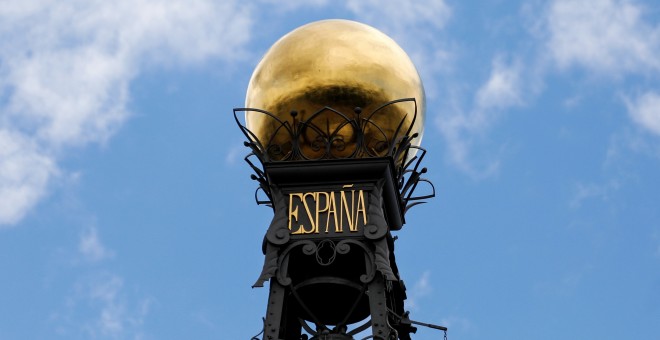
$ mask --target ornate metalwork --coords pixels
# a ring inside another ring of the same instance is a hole
[[[422,177],[428,170],[421,165],[427,150],[415,145],[414,140],[419,135],[410,132],[417,117],[417,105],[414,98],[405,98],[386,103],[365,115],[359,107],[348,115],[328,106],[300,121],[296,112],[292,112],[289,119],[284,120],[264,110],[247,108],[234,108],[235,120],[247,140],[244,144],[251,152],[244,158],[253,171],[251,178],[259,183],[254,196],[257,204],[270,206],[275,213],[263,241],[264,264],[260,276],[252,287],[261,287],[270,279],[270,296],[264,330],[264,339],[296,338],[307,339],[302,330],[311,336],[312,340],[347,339],[371,326],[374,339],[391,339],[408,340],[415,329],[411,324],[428,325],[411,321],[404,312],[405,286],[400,279],[394,256],[394,239],[390,232],[402,228],[404,214],[411,208],[435,196],[435,188],[431,182]],[[342,180],[365,175],[353,174],[353,169],[359,173],[370,171],[362,185],[367,195],[364,224],[359,233],[352,235],[321,236],[292,234],[290,223],[291,187],[304,183],[304,190],[318,190],[315,177],[303,169],[306,163],[321,169],[329,183],[337,180],[335,170],[341,168]],[[386,122],[397,127],[389,130],[377,124],[385,118],[377,116],[393,105],[413,103],[412,119],[405,117],[398,123]],[[238,119],[240,114],[257,114],[266,117],[273,135],[262,141]],[[350,293],[342,296],[342,303],[317,299],[313,289],[329,286],[341,287],[341,291]],[[370,316],[365,323],[351,330],[347,328],[351,323],[365,320],[365,315]],[[341,316],[327,314],[327,308],[335,309]],[[349,262],[352,270],[350,275],[344,272],[344,267]],[[427,188],[425,193],[417,193],[421,183]],[[306,273],[307,269],[315,271],[310,276]],[[315,331],[307,322],[315,324]]]
[[[335,241],[326,238],[316,242],[309,240],[294,241],[281,251],[278,262],[277,281],[281,286],[290,289],[292,295],[304,311],[310,316],[319,331],[314,331],[301,319],[301,326],[314,336],[325,334],[331,339],[330,334],[340,335],[347,332],[345,326],[352,315],[360,300],[365,297],[367,284],[373,281],[376,274],[376,265],[374,261],[375,256],[371,249],[363,242],[357,240],[347,239]],[[363,252],[366,263],[366,272],[359,279],[360,283],[353,282],[342,277],[328,276],[315,277],[301,282],[294,282],[288,272],[289,255],[296,249],[300,249],[302,254],[313,257],[320,266],[327,266],[332,265],[338,255],[347,255],[355,247]],[[350,309],[346,311],[344,318],[333,331],[318,318],[299,295],[298,290],[305,287],[319,284],[337,284],[352,288],[358,292]],[[337,333],[337,329],[342,331]]]
[[[368,328],[372,330],[371,340],[411,340],[412,324],[425,325],[410,320],[404,308],[406,289],[396,264],[392,231],[400,230],[405,223],[405,214],[411,208],[436,195],[434,185],[422,176],[428,171],[421,164],[426,152],[420,145],[425,113],[425,93],[419,74],[409,57],[390,37],[367,25],[345,20],[325,20],[300,27],[281,38],[268,51],[253,73],[246,93],[245,108],[234,108],[234,117],[246,140],[245,145],[251,152],[244,158],[253,171],[251,178],[259,183],[254,195],[257,204],[271,206],[275,213],[263,241],[264,265],[255,287],[263,286],[269,280],[269,294],[262,340],[328,340],[353,340],[353,336]]]
[[[234,108],[234,119],[247,140],[244,145],[252,150],[244,159],[255,173],[250,177],[259,183],[255,196],[256,204],[272,206],[272,196],[267,178],[262,166],[267,163],[306,160],[367,158],[388,157],[393,160],[396,172],[395,176],[400,194],[400,200],[404,213],[414,206],[421,204],[426,200],[435,196],[435,188],[429,180],[422,177],[428,170],[424,167],[419,167],[426,153],[425,149],[411,143],[419,134],[410,132],[417,118],[417,106],[415,98],[404,98],[385,103],[365,115],[360,107],[356,107],[353,114],[349,115],[327,106],[313,114],[308,119],[301,121],[297,119],[297,112],[291,111],[291,121],[281,119],[269,112],[254,108]],[[408,127],[404,127],[405,116],[398,124],[394,132],[387,132],[377,124],[378,115],[384,113],[388,107],[403,103],[413,103],[412,122]],[[273,134],[266,140],[261,140],[240,121],[239,114],[260,114],[269,119],[269,123],[275,126]],[[423,194],[415,194],[419,183],[427,184],[429,192]],[[252,159],[256,157],[261,166],[257,166]],[[266,198],[259,198],[259,192],[265,194]],[[328,115],[332,116],[332,125]]]
[[[408,152],[407,146],[416,135],[410,136],[410,132],[417,117],[417,106],[414,98],[404,98],[385,103],[366,115],[362,115],[362,109],[358,107],[354,108],[354,113],[346,114],[327,106],[313,114],[307,120],[299,121],[297,111],[291,111],[291,120],[282,120],[275,115],[264,110],[251,108],[238,108],[234,109],[235,120],[249,141],[249,145],[262,162],[279,161],[308,160],[354,158],[363,158],[391,156],[398,160],[402,154]],[[403,127],[405,119],[401,120],[398,124],[395,131],[389,133],[379,126],[375,119],[380,114],[384,114],[389,107],[398,104],[407,102],[415,104],[412,122],[408,127]],[[241,123],[237,116],[239,112],[250,114],[261,114],[266,116],[272,121],[268,123],[274,125],[273,132],[265,141],[259,140],[257,136]],[[398,149],[399,144],[404,147]]]

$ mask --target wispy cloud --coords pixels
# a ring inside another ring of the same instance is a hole
[[[47,192],[48,186],[58,172],[57,160],[70,149],[93,143],[102,143],[112,136],[130,115],[127,107],[130,83],[145,67],[197,63],[213,58],[231,60],[241,55],[242,49],[249,39],[252,24],[248,7],[237,1],[214,2],[209,0],[177,1],[88,1],[78,0],[63,2],[31,0],[3,4],[0,8],[0,201],[4,203],[0,209],[0,225],[16,224]]]
[[[611,181],[602,184],[590,183],[589,184],[581,183],[576,184],[573,196],[569,202],[569,206],[574,209],[580,208],[584,201],[591,199],[598,199],[604,201],[608,199],[620,186],[619,182],[615,180],[610,180]]]
[[[552,69],[564,70],[572,68],[585,69],[590,75],[625,80],[637,76],[641,76],[652,79],[660,75],[660,25],[649,18],[650,11],[649,4],[644,4],[631,0],[607,0],[587,1],[554,0],[544,10],[540,20],[541,42],[543,46],[541,54],[549,57],[544,61],[549,61]],[[616,87],[611,95],[620,97],[632,122],[651,134],[660,135],[660,96],[655,89],[649,87],[648,82],[637,83],[635,89],[626,88],[624,80],[612,83]],[[627,148],[654,156],[658,156],[657,147],[643,139],[643,133],[638,136],[626,136]],[[610,163],[616,150],[611,146],[605,163]],[[625,95],[632,92],[636,94]]]
[[[425,31],[429,31],[429,27],[436,29],[442,29],[446,24],[450,17],[452,12],[450,7],[446,4],[444,0],[429,0],[410,2],[386,2],[375,0],[346,0],[346,7],[354,13],[358,14],[365,20],[373,22],[377,20],[381,22],[394,34],[402,34],[413,28],[427,27]]]
[[[578,183],[576,187],[575,192],[569,204],[571,208],[579,208],[584,200],[595,197],[605,198],[607,194],[607,188],[603,186],[593,184],[589,185]]]
[[[49,179],[57,175],[58,169],[53,159],[42,151],[34,141],[20,133],[0,127],[0,203],[0,227],[13,224],[21,220],[30,208],[34,206],[45,194]]]
[[[237,142],[232,144],[227,151],[225,158],[225,163],[228,165],[234,165],[238,162],[249,153],[249,149],[245,147],[242,143]]]
[[[476,97],[476,104],[477,110],[503,109],[522,104],[521,83],[521,65],[517,62],[506,63],[501,57],[496,57],[492,64],[492,70],[489,78],[483,86],[478,91]]]
[[[409,289],[407,293],[409,296],[406,302],[406,307],[412,310],[419,310],[420,306],[419,300],[427,296],[432,292],[432,288],[430,280],[430,271],[424,271],[421,276],[415,283],[411,289]]]
[[[98,319],[95,322],[102,334],[119,334],[123,332],[124,328],[124,321],[125,307],[123,303],[119,301],[119,294],[123,286],[123,280],[116,276],[109,276],[91,284],[87,287],[81,288],[87,291],[82,293],[95,303],[99,303],[100,311]]]
[[[97,229],[93,227],[89,227],[81,235],[79,242],[78,249],[82,257],[85,262],[99,262],[99,261],[111,258],[114,256],[114,252],[108,249],[103,245],[98,236]]]
[[[553,59],[560,68],[579,66],[599,72],[618,75],[622,72],[641,72],[651,69],[656,71],[660,69],[660,26],[654,26],[644,20],[643,8],[633,1],[617,0],[575,1],[565,0],[555,0],[549,7],[547,18],[548,40],[546,45]]]
[[[522,96],[521,75],[522,69],[519,62],[506,62],[500,57],[496,57],[493,62],[490,76],[477,91],[471,109],[466,112],[458,108],[440,115],[436,120],[436,124],[440,130],[447,145],[449,159],[457,168],[476,179],[486,178],[496,173],[499,166],[499,159],[495,157],[485,160],[475,160],[471,149],[481,135],[485,134],[497,120],[503,110],[523,104]]]
[[[71,264],[79,271],[78,277],[73,278],[71,291],[66,297],[65,304],[51,314],[50,320],[54,325],[56,332],[61,336],[69,338],[104,339],[141,339],[145,336],[143,326],[148,315],[153,302],[152,298],[141,295],[136,295],[135,291],[126,289],[126,281],[123,276],[107,269],[103,264],[114,257],[115,252],[104,245],[100,237],[96,227],[88,227],[81,232],[77,245],[77,251]]]
[[[82,332],[88,339],[139,339],[144,336],[142,328],[145,320],[149,313],[151,299],[143,298],[133,303],[128,298],[124,288],[124,280],[119,276],[107,273],[103,273],[90,278],[81,279],[76,285],[74,296],[70,299],[67,309],[67,317],[72,324],[67,325],[60,328],[61,332],[65,334]],[[63,319],[60,314],[55,318]]]
[[[508,61],[497,54],[493,59],[491,75],[478,90],[471,105],[462,105],[460,100],[452,99],[446,109],[436,120],[447,146],[449,159],[459,170],[476,179],[486,178],[497,173],[500,165],[500,158],[497,153],[478,154],[476,145],[483,146],[490,128],[495,125],[506,110],[532,102],[543,90],[543,84],[550,74],[572,68],[581,68],[592,74],[607,77],[620,77],[660,72],[660,25],[653,24],[645,15],[646,8],[633,1],[623,0],[555,0],[541,7],[523,6],[523,19],[533,23],[530,28],[535,53],[527,54],[522,50],[511,51],[514,60]],[[626,99],[625,103],[633,121],[654,134],[660,134],[660,113],[657,93],[647,90],[643,95]],[[570,106],[581,98],[574,96],[565,103]],[[462,95],[461,91],[453,97]],[[627,90],[617,89],[621,93]]]
[[[650,91],[648,91],[635,98],[624,98],[628,113],[632,120],[640,126],[653,134],[660,136],[660,94]]]

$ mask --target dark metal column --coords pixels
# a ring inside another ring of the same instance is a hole
[[[264,333],[263,340],[281,340],[280,335],[280,330],[282,322],[282,319],[286,289],[278,283],[276,279],[270,279],[270,289],[267,310],[264,327]]]
[[[388,326],[388,314],[385,282],[381,274],[377,273],[373,281],[368,284],[368,289],[367,293],[369,297],[369,301],[371,316],[372,328],[372,332],[374,339],[385,340],[389,340],[390,330]]]

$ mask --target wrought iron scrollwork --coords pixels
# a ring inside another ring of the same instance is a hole
[[[363,114],[362,109],[358,107],[349,115],[327,106],[316,112],[304,120],[300,120],[296,111],[290,113],[292,119],[284,120],[271,113],[264,110],[253,108],[234,108],[235,121],[247,139],[246,146],[250,147],[262,163],[282,161],[379,157],[394,156],[403,152],[399,145],[409,145],[409,141],[417,136],[409,136],[417,116],[417,105],[414,98],[405,98],[388,102],[378,107],[368,114]],[[414,107],[413,117],[408,127],[404,126],[406,119],[401,120],[394,131],[388,133],[376,122],[379,115],[384,114],[388,108],[401,103],[412,103]],[[249,114],[258,114],[274,127],[271,135],[262,140],[245,126],[238,117],[238,113]]]
[[[426,153],[426,150],[420,147],[414,146],[409,146],[409,148],[413,148],[418,150],[417,154],[413,157],[404,165],[398,169],[398,183],[401,202],[404,208],[404,213],[414,206],[425,203],[423,200],[435,197],[435,188],[432,182],[427,179],[420,177],[427,172],[426,166],[420,169],[420,165]],[[425,183],[430,189],[430,193],[415,195],[415,191],[420,183]]]
[[[330,107],[325,107],[302,121],[297,112],[292,110],[290,119],[284,120],[269,112],[254,108],[237,108],[233,110],[236,123],[247,139],[244,145],[252,150],[244,159],[254,172],[251,178],[259,183],[255,195],[256,204],[272,206],[273,199],[267,177],[262,169],[265,163],[306,160],[363,158],[391,157],[395,165],[395,175],[398,186],[400,199],[404,212],[427,199],[435,196],[435,188],[430,181],[421,176],[428,170],[419,166],[427,151],[419,146],[412,145],[412,141],[420,136],[410,132],[417,118],[417,104],[415,98],[404,98],[388,102],[365,114],[358,106],[351,115],[345,114]],[[377,123],[379,116],[385,114],[389,107],[404,103],[412,103],[414,107],[409,125],[405,127],[406,119],[402,119],[393,131],[387,131]],[[271,135],[262,140],[239,119],[239,114],[256,114],[273,126]],[[420,183],[430,187],[424,195],[414,193]],[[252,159],[256,157],[262,167],[258,167]],[[329,123],[331,117],[334,124]]]
[[[366,273],[360,276],[360,281],[363,283],[371,282],[376,274],[376,270],[378,267],[376,255],[365,243],[358,240],[346,239],[339,241],[334,241],[329,239],[325,239],[318,242],[307,240],[302,240],[293,242],[283,249],[279,257],[278,262],[277,281],[284,286],[288,286],[292,283],[291,279],[288,275],[288,261],[289,255],[295,248],[301,248],[302,254],[314,257],[320,266],[327,266],[332,264],[338,255],[346,255],[351,251],[353,246],[358,248],[364,253],[365,257]]]
[[[369,246],[363,241],[355,239],[348,239],[338,240],[324,239],[319,241],[303,240],[292,242],[283,249],[279,258],[278,270],[276,276],[277,282],[283,286],[288,288],[299,305],[316,325],[317,329],[329,331],[330,329],[317,318],[312,310],[308,308],[306,302],[299,294],[298,290],[310,285],[331,283],[351,288],[356,292],[355,300],[342,321],[338,323],[338,327],[343,326],[342,334],[346,332],[345,326],[361,299],[365,296],[368,284],[373,282],[377,272],[376,256]],[[365,263],[365,273],[359,276],[359,282],[336,276],[323,276],[310,278],[296,282],[289,276],[288,269],[289,257],[297,248],[304,256],[312,256],[320,267],[332,265],[338,256],[348,254],[355,250],[360,251],[364,254]],[[298,319],[305,330],[312,334],[318,333],[309,328],[303,319]]]

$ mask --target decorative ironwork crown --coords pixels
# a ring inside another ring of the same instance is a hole
[[[267,178],[263,170],[263,164],[276,162],[367,158],[390,158],[395,168],[395,176],[404,213],[413,206],[423,203],[424,200],[435,196],[435,189],[432,183],[421,176],[428,171],[426,167],[420,168],[420,164],[426,153],[426,149],[411,144],[412,140],[419,137],[418,133],[410,133],[417,117],[417,105],[414,98],[405,98],[388,102],[365,115],[359,107],[354,108],[354,114],[350,116],[327,106],[314,113],[304,120],[298,120],[298,112],[291,111],[291,120],[283,120],[268,111],[254,108],[234,108],[234,117],[237,124],[248,140],[243,144],[252,150],[244,159],[256,173],[251,177],[259,182],[259,187],[255,193],[255,199],[258,204],[273,205]],[[408,102],[414,104],[413,118],[408,127],[404,127],[405,117],[401,120],[393,131],[381,127],[378,123],[379,114],[383,115],[390,106]],[[258,114],[265,118],[272,134],[262,141],[239,118],[239,113],[250,114]],[[415,195],[414,192],[420,182],[429,185],[431,193]],[[259,199],[258,194],[261,189],[269,199]],[[257,158],[261,166],[256,166],[253,157]]]

